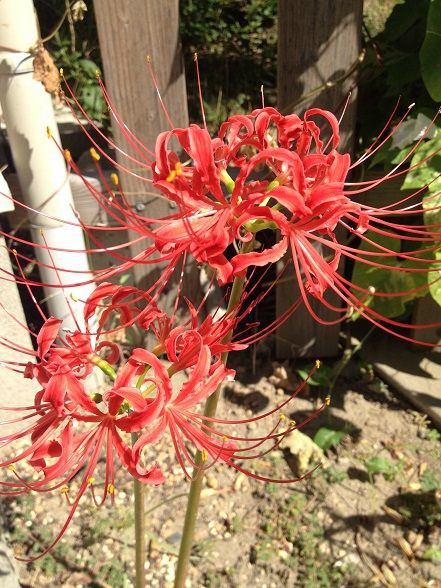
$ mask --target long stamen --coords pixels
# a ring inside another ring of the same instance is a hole
[[[196,71],[197,82],[199,98],[201,113],[205,130],[207,130],[207,128],[205,112],[202,94],[201,81],[200,76],[199,65],[198,54],[196,51],[194,54],[194,60]]]

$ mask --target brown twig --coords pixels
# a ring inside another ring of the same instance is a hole
[[[375,565],[367,555],[363,551],[360,544],[359,539],[359,534],[355,532],[354,539],[355,545],[359,556],[361,560],[369,570],[381,583],[385,588],[390,588],[390,584],[386,579],[379,567]]]

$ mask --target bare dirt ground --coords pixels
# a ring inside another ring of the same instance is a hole
[[[408,588],[441,586],[441,457],[440,435],[424,417],[374,377],[368,367],[353,364],[345,379],[341,378],[333,394],[331,406],[301,430],[311,438],[320,432],[327,462],[309,478],[296,484],[263,483],[219,464],[209,471],[205,481],[188,585],[194,587],[343,587],[383,586]],[[114,588],[132,587],[134,579],[133,527],[131,485],[123,471],[119,472],[115,507],[96,509],[86,495],[69,529],[52,554],[18,569],[23,587],[61,586],[69,588],[110,586]],[[188,488],[169,442],[164,439],[155,457],[169,477],[161,488],[148,488],[148,560],[146,564],[147,587],[171,587],[185,506],[185,495]],[[41,494],[1,501],[8,539],[17,554],[35,554],[47,544],[66,516],[67,506],[62,495]],[[286,388],[292,389],[294,376],[287,370],[264,362],[253,376],[251,368],[238,368],[237,381],[225,389],[218,414],[233,419],[246,418],[266,412],[289,397]],[[244,464],[263,477],[293,478],[301,469],[313,467],[315,459],[323,460],[318,449],[291,437],[270,453]],[[321,405],[327,392],[321,387],[309,387],[285,409],[285,415],[299,423]],[[271,429],[275,419],[252,422],[236,430],[258,437]]]

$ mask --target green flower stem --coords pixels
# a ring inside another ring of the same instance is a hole
[[[145,485],[138,480],[134,478],[134,511],[135,533],[135,569],[136,573],[135,588],[146,588],[145,577],[146,543],[145,540],[146,533],[145,522]],[[136,433],[132,433],[132,446],[136,441],[138,436]]]
[[[191,552],[197,516],[204,476],[203,472],[200,468],[203,462],[202,452],[198,451],[196,457],[196,466],[193,472],[193,481],[191,482],[180,548],[175,575],[175,580],[174,584],[175,588],[184,588]],[[234,312],[234,309],[239,302],[243,292],[246,277],[236,277],[234,281],[229,301],[227,312]],[[214,393],[207,399],[203,416],[214,417],[216,411],[221,390],[221,384]],[[253,240],[243,245],[242,253],[250,252],[254,246]],[[228,351],[222,354],[222,360],[226,363],[228,356]],[[227,340],[231,338],[233,333],[231,331],[226,338]]]
[[[91,363],[95,365],[105,373],[112,381],[116,381],[116,372],[114,368],[105,360],[95,353],[90,353],[87,358]]]

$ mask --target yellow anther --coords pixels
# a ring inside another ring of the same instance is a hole
[[[182,164],[179,162],[177,162],[174,169],[170,171],[169,175],[167,176],[166,181],[170,183],[178,176],[182,175]]]
[[[101,157],[98,153],[94,147],[93,147],[89,149],[89,152],[91,156],[95,161],[99,161]]]
[[[59,74],[62,79],[64,76],[64,72],[63,68],[59,68]]]
[[[176,177],[176,175],[177,175],[175,170],[172,170],[169,174],[166,179],[167,182],[171,183]]]
[[[151,63],[151,56],[149,55],[147,55],[146,58],[147,63]]]
[[[63,485],[60,489],[60,493],[63,494],[67,494],[69,492],[69,488],[68,485]]]
[[[14,464],[10,464],[7,469],[12,472],[14,473],[16,472],[16,468]]]
[[[99,69],[95,70],[95,75],[96,79],[98,79],[99,80],[101,76],[101,74],[99,70],[97,70]]]
[[[295,420],[291,419],[289,422],[289,426],[291,427],[295,427],[297,426],[297,422]]]
[[[208,454],[206,450],[204,449],[202,449],[201,454],[201,458],[202,462],[203,462],[207,461],[208,457]]]
[[[195,62],[196,61],[198,60],[198,53],[196,52],[195,51],[193,57]]]
[[[72,160],[72,156],[69,150],[68,149],[64,149],[64,156],[67,162],[70,162]]]
[[[320,359],[319,361],[318,358],[315,362],[315,365],[316,369],[319,369],[321,365]]]
[[[78,297],[75,293],[71,292],[70,294],[70,298],[73,300],[71,301],[78,302]]]
[[[331,396],[329,395],[325,398],[325,402],[326,406],[329,406],[331,402]]]
[[[47,126],[46,129],[48,139],[51,139],[52,137],[52,132],[49,126]]]
[[[17,250],[15,248],[11,250],[13,251],[12,252],[14,256],[17,256],[18,254]]]
[[[110,176],[110,178],[112,182],[115,186],[118,186],[119,184],[119,179],[118,174],[114,173],[113,172]]]
[[[283,414],[281,414],[279,418],[280,418],[281,421],[285,421],[287,417]]]
[[[113,484],[109,483],[107,487],[107,490],[109,494],[114,494],[115,490],[115,488]]]
[[[90,485],[94,484],[95,480],[93,477],[89,477],[87,481],[88,484]]]

